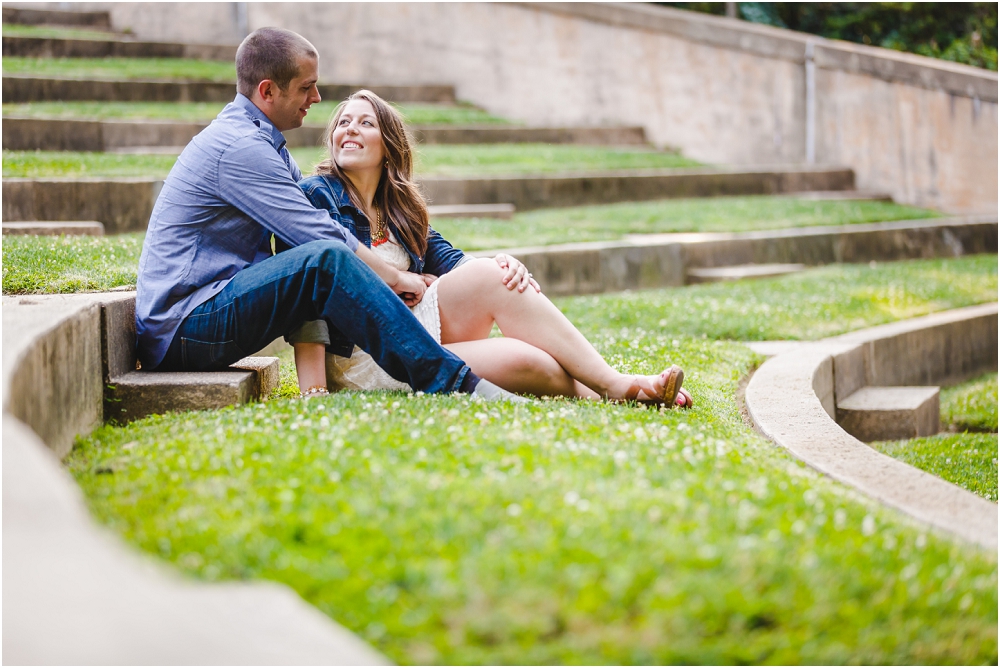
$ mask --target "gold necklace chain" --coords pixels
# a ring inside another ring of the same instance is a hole
[[[375,206],[376,219],[376,223],[373,230],[372,239],[373,245],[377,245],[386,242],[388,236],[386,231],[386,227],[383,221],[379,207]]]

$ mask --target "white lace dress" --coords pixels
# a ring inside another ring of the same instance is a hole
[[[326,370],[327,380],[330,391],[336,391],[341,389],[356,390],[412,390],[408,384],[395,380],[379,367],[371,356],[356,345],[350,358],[327,354],[326,359]],[[438,294],[437,290],[439,281],[435,281],[427,289],[421,301],[410,309],[412,313],[437,342],[441,342],[441,322],[438,304]],[[402,271],[408,271],[411,259],[392,234],[391,230],[387,230],[389,237],[385,243],[372,247],[372,251],[388,264]]]

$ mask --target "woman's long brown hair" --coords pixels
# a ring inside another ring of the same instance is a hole
[[[373,107],[381,134],[385,158],[381,177],[375,193],[374,203],[394,225],[400,236],[399,242],[422,256],[426,253],[429,222],[426,202],[412,178],[413,160],[412,141],[401,115],[394,108],[373,92],[361,89],[339,104],[327,129],[325,141],[328,156],[316,166],[314,173],[337,176],[345,185],[352,201],[358,209],[363,210],[360,194],[334,159],[333,135],[346,104],[350,101],[360,99],[368,101]]]

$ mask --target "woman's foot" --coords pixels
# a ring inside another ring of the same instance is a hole
[[[656,376],[633,376],[630,384],[621,397],[613,400],[624,401],[635,401],[643,404],[659,406],[675,406],[690,407],[692,402],[690,394],[681,388],[684,376],[684,372],[677,365],[673,365]]]

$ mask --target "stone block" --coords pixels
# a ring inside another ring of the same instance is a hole
[[[102,223],[95,221],[73,221],[45,222],[40,221],[36,222],[2,222],[2,235],[33,235],[44,236],[67,235],[104,236],[104,227]]]
[[[603,127],[526,127],[495,125],[477,125],[475,126],[414,126],[412,130],[415,138],[419,143],[434,144],[525,143],[575,144],[588,145],[646,145],[645,131],[642,127],[611,126]]]
[[[3,297],[3,384],[4,410],[28,425],[60,459],[70,453],[75,435],[89,432],[100,424],[103,416],[102,402],[100,308],[89,296]]]
[[[775,277],[800,272],[806,267],[802,264],[789,264],[750,264],[722,267],[700,268],[692,268],[687,271],[687,283],[698,283],[732,281],[753,278]]]
[[[162,182],[158,179],[140,178],[100,179],[68,179],[64,178],[36,179],[13,178],[3,180],[2,212],[4,221],[65,221],[96,220],[104,224],[109,234],[145,230]]]
[[[865,442],[906,439],[936,434],[940,429],[939,387],[886,387],[870,386],[862,388],[845,398],[837,401],[836,418],[841,427],[851,435]]]
[[[95,30],[111,30],[110,14],[106,11],[86,11],[43,9],[20,7],[2,7],[2,18],[4,23],[10,23],[30,25],[52,25],[84,27]]]
[[[278,387],[278,358],[243,358],[226,371],[204,372],[163,372],[129,371],[108,381],[105,394],[105,419],[125,423],[154,414],[177,411],[216,409],[246,403],[266,396]]]
[[[107,295],[101,306],[102,356],[103,378],[106,383],[125,374],[137,370],[136,353],[135,292],[122,292],[116,299]]]
[[[514,205],[506,203],[494,204],[450,205],[428,206],[428,213],[431,218],[487,218],[509,220],[513,215],[515,211]]]

